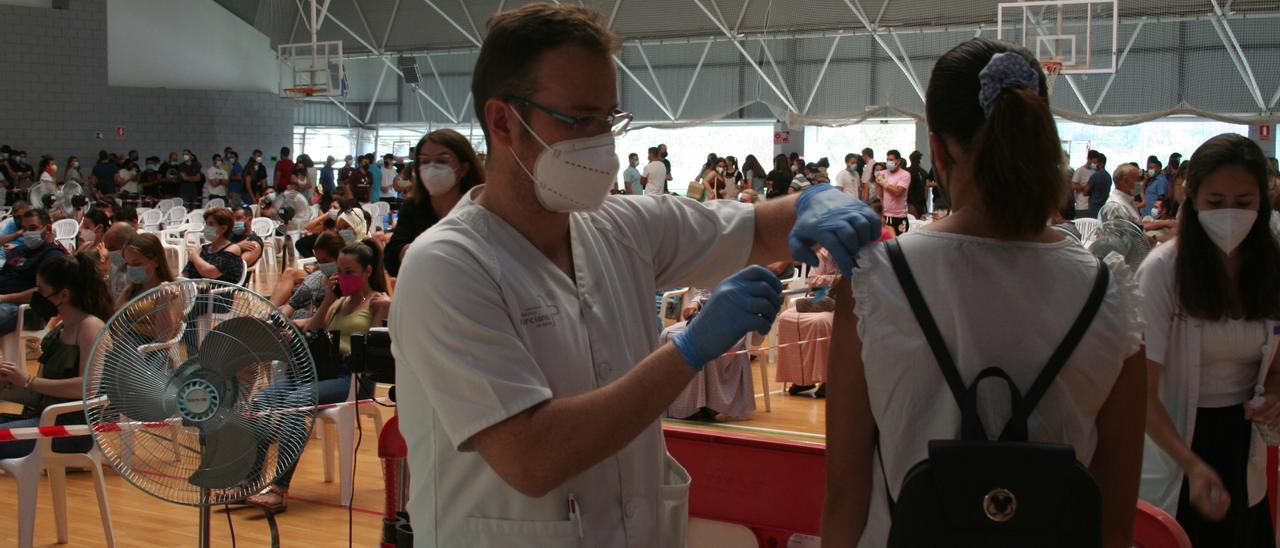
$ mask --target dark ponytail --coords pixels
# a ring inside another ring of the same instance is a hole
[[[376,291],[389,294],[389,286],[383,264],[383,249],[372,239],[368,238],[358,242],[354,243],[342,249],[341,253],[354,257],[361,266],[372,268],[368,281],[370,288]]]
[[[114,311],[105,279],[101,273],[97,261],[86,253],[79,253],[73,256],[60,255],[47,260],[40,265],[38,272],[39,277],[55,291],[69,290],[73,306],[104,321],[108,320]]]
[[[942,56],[935,65],[927,93],[926,110],[930,131],[953,138],[964,151],[971,167],[961,178],[971,181],[989,216],[996,221],[992,230],[1004,237],[1021,237],[1038,233],[1067,197],[1069,186],[1060,173],[1063,156],[1056,126],[1049,106],[1044,73],[1030,52],[1012,44],[979,38],[962,43]],[[995,54],[1012,53],[1024,57],[1037,74],[1038,90],[1009,86],[993,100],[990,115],[986,114],[979,100],[982,85],[978,77]]]

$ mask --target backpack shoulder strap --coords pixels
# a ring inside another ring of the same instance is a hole
[[[1044,395],[1076,348],[1092,323],[1104,300],[1109,284],[1109,268],[1099,259],[1094,285],[1088,298],[1076,320],[1024,397],[1016,405],[1012,415],[1000,437],[1001,440],[1023,441],[1027,439],[1027,430],[1026,425],[1030,414]]]
[[[895,239],[885,240],[885,247],[897,278],[940,369],[958,405],[963,405],[964,395],[967,389],[946,346],[945,342],[913,276],[899,242]]]

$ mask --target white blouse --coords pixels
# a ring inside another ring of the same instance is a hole
[[[1258,377],[1261,360],[1261,350],[1266,342],[1266,325],[1263,321],[1229,320],[1213,322],[1205,322],[1202,327],[1200,357],[1202,365],[1200,371],[1200,399],[1198,407],[1211,408],[1234,406],[1250,400],[1253,396]]]
[[[1068,240],[1055,243],[1011,242],[925,230],[912,231],[900,238],[903,251],[960,373],[966,384],[987,366],[1001,366],[1025,394],[1077,317],[1094,285],[1098,262],[1086,249]],[[883,245],[861,251],[853,284],[870,406],[879,430],[883,468],[895,497],[908,470],[927,456],[929,440],[960,437],[960,413],[896,277]],[[1097,443],[1096,419],[1126,359],[1140,349],[1142,329],[1137,289],[1125,264],[1115,255],[1106,261],[1112,273],[1104,301],[1088,331],[1029,419],[1029,440],[1073,445],[1078,461],[1089,464]],[[890,525],[880,464],[874,466],[873,493],[868,525],[860,546],[883,546]],[[984,383],[978,409],[990,437],[996,437],[1010,414],[1007,392],[1000,383]]]

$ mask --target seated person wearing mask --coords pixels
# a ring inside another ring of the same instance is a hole
[[[338,273],[326,279],[324,300],[306,325],[306,331],[340,332],[339,353],[344,362],[350,352],[350,339],[354,333],[367,333],[371,327],[384,325],[390,305],[387,281],[382,263],[381,250],[372,240],[367,239],[342,248],[337,260]],[[246,500],[250,504],[278,513],[286,508],[289,485],[295,468],[292,467],[264,491]],[[343,365],[337,378],[319,379],[317,386],[318,395],[317,403],[321,405],[340,402],[347,399],[353,375]],[[368,398],[367,385],[357,389],[357,398]]]
[[[253,218],[253,213],[251,208],[243,206],[234,206],[231,208],[233,215],[233,224],[231,242],[239,245],[242,251],[241,257],[251,269],[261,257],[264,243],[260,237],[252,231],[251,226]]]
[[[30,303],[35,289],[37,272],[43,262],[52,257],[66,255],[65,251],[54,239],[48,213],[42,209],[29,209],[22,219],[24,234],[24,245],[8,252],[4,266],[0,271],[0,335],[12,332],[18,327],[18,305]],[[30,321],[23,324],[33,327],[43,325],[49,318],[43,317],[33,308]]]
[[[270,299],[273,305],[279,307],[285,316],[297,320],[310,318],[313,308],[319,305],[324,299],[327,288],[326,281],[337,272],[336,260],[340,251],[345,245],[343,239],[335,232],[324,232],[317,237],[313,250],[317,263],[309,273],[301,269],[289,268],[282,273],[273,290]]]
[[[190,279],[215,279],[230,283],[239,283],[243,272],[243,264],[241,258],[241,248],[229,240],[233,223],[233,216],[227,208],[215,208],[204,212],[205,227],[202,234],[207,243],[197,248],[194,244],[188,244],[188,252],[189,262],[183,272],[184,276]]]
[[[121,295],[128,281],[127,277],[126,260],[123,253],[125,247],[138,233],[134,227],[126,222],[116,222],[110,226],[102,238],[103,244],[107,252],[109,264],[107,272],[107,283],[113,299]]]
[[[18,200],[12,207],[11,214],[13,215],[0,226],[0,245],[8,246],[21,246],[23,243],[22,239],[23,230],[22,219],[31,208],[30,202]]]
[[[78,253],[88,253],[96,260],[101,261],[106,259],[106,253],[102,243],[102,238],[110,224],[106,214],[97,209],[92,209],[86,212],[81,222],[76,251]]]
[[[50,330],[41,342],[39,376],[28,376],[26,364],[0,363],[0,385],[8,386],[0,395],[1,400],[24,404],[21,418],[0,423],[3,428],[32,427],[38,425],[40,415],[47,406],[83,399],[82,371],[91,349],[105,321],[114,311],[95,259],[84,255],[69,257],[64,254],[51,258],[40,266],[31,304],[40,316],[59,317],[62,323]],[[52,445],[54,452],[86,452],[94,446],[89,436],[54,439]],[[36,440],[0,443],[0,460],[27,456],[35,449]],[[58,424],[84,424],[83,413],[71,413],[58,417]]]

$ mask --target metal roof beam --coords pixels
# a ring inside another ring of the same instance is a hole
[[[704,13],[730,40],[739,51],[744,59],[753,67],[761,78],[778,97],[788,109],[794,112],[797,110],[793,102],[788,98],[788,94],[784,94],[768,77],[760,66],[750,55],[727,27],[723,26],[715,17],[709,9],[703,4],[702,0],[692,0]]]

